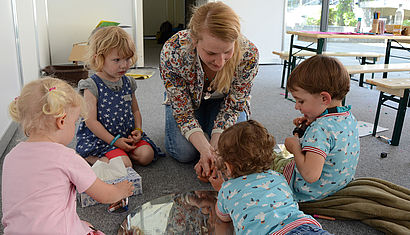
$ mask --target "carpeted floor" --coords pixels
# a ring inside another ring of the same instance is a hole
[[[290,135],[293,128],[291,120],[300,115],[298,111],[294,110],[294,103],[284,99],[283,91],[280,87],[282,65],[262,65],[256,78],[251,95],[252,114],[251,118],[260,121],[275,137],[278,143],[283,143],[285,138]],[[361,137],[361,151],[359,163],[357,168],[356,177],[375,177],[387,180],[410,189],[410,115],[407,111],[400,143],[397,147],[388,145],[383,141],[372,136]],[[182,164],[169,157],[164,157],[146,167],[135,166],[135,170],[142,176],[143,188],[143,195],[130,197],[130,205],[131,209],[148,201],[167,194],[194,190],[207,190],[211,189],[210,185],[197,180],[193,168],[194,163],[188,164]],[[157,71],[150,79],[138,81],[137,98],[143,117],[143,129],[162,149],[164,146],[164,108],[162,104],[164,88]],[[352,111],[358,120],[373,123],[378,96],[377,90],[359,87],[357,83],[352,81],[351,90],[347,97],[347,104],[352,105]],[[97,205],[85,208],[78,207],[77,211],[81,218],[90,222],[97,228],[108,234],[116,234],[120,224],[127,214],[110,214],[106,211],[107,205]],[[319,220],[325,229],[335,234],[383,234],[357,221],[335,221]],[[395,110],[383,108],[380,119],[380,125],[390,129],[381,135],[391,136],[395,115]],[[7,152],[22,138],[22,134],[19,130],[9,145]],[[387,158],[379,157],[382,152],[387,153]],[[409,77],[410,73],[402,73],[399,75]],[[147,66],[155,66],[155,62]],[[70,147],[75,145],[71,142]]]

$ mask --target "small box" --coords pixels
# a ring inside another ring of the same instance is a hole
[[[127,170],[127,176],[122,177],[114,180],[110,180],[106,181],[105,182],[109,184],[115,184],[123,181],[126,180],[133,183],[134,187],[133,195],[141,195],[142,193],[142,181],[141,177],[132,167],[128,167]],[[82,206],[80,207],[85,207],[97,204],[99,203],[96,201],[84,192],[85,193],[77,193],[77,197],[78,203]]]
[[[401,35],[402,27],[402,25],[395,25],[397,24],[393,25],[393,35]]]
[[[86,42],[81,42],[83,43],[78,43],[74,44],[69,57],[69,61],[78,62],[78,61],[83,62],[85,62],[86,58],[86,55],[88,51],[88,46]]]
[[[373,19],[372,23],[372,27],[371,32],[375,34],[379,34],[379,20],[377,19]]]
[[[392,35],[393,31],[393,25],[389,24],[391,25],[386,25],[386,33],[391,33]]]

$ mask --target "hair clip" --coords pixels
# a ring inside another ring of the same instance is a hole
[[[14,99],[14,101],[17,101],[19,98],[19,96],[16,96]]]
[[[49,92],[56,89],[55,85],[54,87],[49,88],[48,90]]]

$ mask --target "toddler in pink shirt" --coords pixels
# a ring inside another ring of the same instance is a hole
[[[100,231],[96,232],[89,223],[81,220],[76,211],[76,190],[81,193],[85,192],[100,203],[114,203],[132,194],[133,187],[130,182],[124,181],[115,185],[107,184],[98,179],[86,161],[72,149],[65,146],[71,142],[75,132],[75,124],[81,114],[84,118],[85,106],[82,97],[69,85],[64,81],[54,78],[43,78],[31,82],[24,86],[20,96],[9,105],[9,112],[15,122],[20,123],[28,139],[20,143],[6,155],[3,166],[2,187],[2,202],[4,234],[104,234]]]

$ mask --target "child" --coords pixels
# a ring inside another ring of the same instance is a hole
[[[218,142],[218,147],[216,165],[218,169],[222,169],[228,178],[221,186],[218,195],[218,199],[216,207],[216,212],[219,218],[223,221],[228,222],[232,220],[237,234],[300,234],[296,231],[309,231],[309,234],[330,234],[326,231],[321,229],[321,225],[316,220],[300,211],[297,204],[292,197],[292,192],[284,177],[280,174],[270,169],[273,162],[272,154],[275,143],[274,137],[259,123],[253,120],[238,123],[227,129],[222,133]],[[217,191],[219,189],[218,184],[221,182],[222,176],[220,173],[217,179],[210,177],[210,181]]]
[[[303,136],[286,138],[285,145],[288,151],[294,155],[294,159],[285,168],[284,174],[288,181],[294,193],[295,199],[301,202],[321,199],[332,194],[341,189],[353,179],[358,161],[360,148],[357,124],[356,120],[349,110],[351,106],[343,106],[342,101],[350,89],[350,77],[341,62],[334,58],[321,55],[317,55],[306,60],[296,67],[292,73],[287,83],[287,87],[296,101],[295,108],[302,113],[305,117],[295,119],[294,123],[298,125],[305,121],[308,125]]]
[[[124,181],[115,185],[107,184],[98,179],[88,164],[72,149],[66,147],[71,141],[75,133],[75,124],[79,117],[84,115],[85,105],[81,96],[69,85],[64,81],[54,78],[45,78],[29,82],[22,90],[21,95],[10,104],[9,111],[13,119],[21,125],[28,139],[14,147],[5,158],[3,166],[2,187],[2,202],[4,234],[95,234],[86,221],[81,221],[76,212],[76,190],[81,193],[85,192],[98,201],[104,203],[112,203],[133,194],[133,187],[130,182]]]
[[[121,156],[126,167],[132,167],[131,159],[141,165],[147,165],[153,160],[154,154],[161,155],[160,151],[150,139],[145,134],[142,129],[142,120],[141,115],[135,95],[135,91],[137,87],[135,80],[124,75],[130,67],[136,60],[135,46],[129,35],[119,27],[113,26],[99,29],[92,34],[89,40],[88,65],[97,72],[89,78],[80,81],[78,85],[80,92],[83,92],[89,111],[89,115],[85,122],[81,123],[77,132],[77,142],[76,151],[92,165],[98,160],[106,162],[113,158]]]

